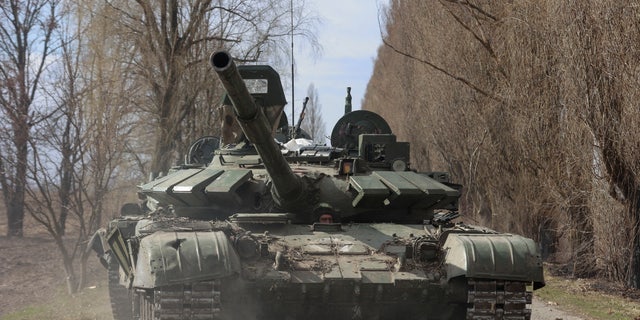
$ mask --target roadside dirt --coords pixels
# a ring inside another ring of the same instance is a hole
[[[58,260],[55,254],[57,249],[51,241],[44,237],[28,237],[21,239],[2,236],[0,240],[0,309],[2,314],[18,310],[30,302],[35,303],[46,301],[63,283],[62,271]]]
[[[538,320],[589,320],[586,318],[578,317],[560,309],[556,306],[554,302],[544,301],[535,296],[531,307],[532,309],[532,318]]]
[[[27,217],[25,224],[25,233],[23,238],[6,237],[6,216],[0,213],[0,318],[4,315],[21,310],[30,306],[35,306],[53,302],[61,295],[67,295],[65,276],[58,247],[44,229],[36,224]],[[90,259],[88,266],[87,287],[95,287],[106,278],[106,273],[97,259]]]
[[[49,303],[55,300],[58,295],[66,294],[66,285],[64,273],[56,245],[45,235],[20,238],[9,238],[5,236],[0,237],[0,316],[23,309],[28,306]],[[90,260],[88,269],[87,287],[95,287],[102,279],[106,279],[106,273],[95,258]]]

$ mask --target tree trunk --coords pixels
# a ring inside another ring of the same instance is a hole
[[[168,118],[160,118],[159,126],[156,130],[156,135],[155,152],[152,160],[151,171],[154,178],[167,173],[171,166],[173,146],[174,144],[171,138],[172,137],[171,133],[173,130],[170,126],[178,124],[170,124]]]
[[[7,232],[7,236],[20,237],[24,236],[23,235],[24,211],[24,206],[16,204],[15,195],[10,201],[7,208],[8,226]]]
[[[174,160],[173,154],[176,144],[180,139],[179,126],[184,117],[184,111],[173,110],[179,105],[175,102],[175,97],[174,92],[177,87],[176,83],[179,79],[175,76],[176,72],[172,69],[178,68],[172,64],[169,73],[169,80],[166,84],[166,88],[164,92],[156,92],[158,104],[159,116],[158,128],[156,128],[156,138],[155,151],[152,162],[152,173],[154,177],[167,173],[171,167]]]
[[[63,238],[59,235],[54,235],[54,240],[60,251],[62,259],[64,271],[65,272],[67,288],[69,294],[75,294],[78,290],[77,277],[73,265],[73,256],[70,255],[65,246]]]
[[[628,286],[636,289],[640,289],[640,235],[636,235],[634,240],[632,256],[629,269],[630,271],[629,279],[627,284]],[[638,229],[638,225],[636,225],[636,234]]]
[[[627,277],[627,286],[638,289],[640,289],[640,197],[635,197],[635,200],[633,204],[629,206],[630,215],[630,219],[634,224],[634,228],[632,228],[633,242],[631,248],[631,256],[629,268],[629,273]]]
[[[77,291],[82,291],[86,285],[87,279],[87,266],[88,260],[91,255],[91,251],[84,250],[80,258],[80,274],[77,282],[77,286],[76,287]]]
[[[27,143],[29,132],[27,124],[26,123],[20,127],[25,129],[17,129],[15,132],[16,136],[14,141],[17,151],[16,158],[16,171],[14,185],[13,183],[14,189],[8,206],[8,210],[7,214],[9,222],[8,229],[8,235],[11,236],[23,237],[24,218],[25,208],[24,204],[25,198],[25,189],[28,153]]]
[[[20,112],[21,118],[20,122],[14,124],[14,138],[13,143],[16,149],[16,158],[15,179],[13,183],[13,192],[10,197],[7,210],[8,224],[8,236],[12,236],[23,237],[23,230],[25,206],[24,204],[25,198],[25,191],[28,155],[29,127],[28,120],[28,108],[22,107]]]

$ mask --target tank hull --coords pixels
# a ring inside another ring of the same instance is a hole
[[[133,223],[139,224],[135,236],[141,239],[135,249],[136,266],[133,279],[131,289],[134,318],[147,319],[464,319],[483,316],[487,319],[530,319],[531,292],[526,287],[543,285],[542,270],[539,254],[531,240],[513,234],[501,234],[485,229],[461,225],[442,231],[430,225],[370,224],[363,223],[307,225],[192,221],[184,218],[180,224],[173,220],[169,229],[164,219],[156,221],[144,219]],[[493,260],[473,261],[480,256],[493,255]],[[187,227],[198,230],[186,232]]]

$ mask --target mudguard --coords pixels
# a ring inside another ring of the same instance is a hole
[[[544,287],[543,269],[541,257],[537,246],[533,240],[516,235],[508,234],[450,234],[442,248],[446,251],[445,262],[448,279],[463,276],[470,278],[476,278],[499,279],[517,281],[534,282],[534,287]]]
[[[133,287],[150,289],[167,285],[223,278],[240,272],[240,260],[235,250],[225,234],[220,231],[209,231],[205,232],[157,232],[141,239],[134,274]]]
[[[106,254],[108,246],[106,239],[106,228],[101,228],[94,233],[94,234],[90,239],[87,245],[86,251],[87,253],[92,249],[96,254],[99,259],[100,263],[107,269],[109,264],[107,260],[108,256]]]
[[[100,228],[93,234],[89,241],[87,245],[86,251],[92,250],[101,258],[106,252],[105,248],[107,248],[106,239],[106,231],[104,228]]]

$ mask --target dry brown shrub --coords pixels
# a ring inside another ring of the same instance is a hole
[[[381,47],[363,105],[367,109],[379,112],[388,119],[399,138],[412,143],[412,164],[423,170],[448,170],[464,186],[461,208],[466,218],[499,230],[521,233],[540,241],[549,255],[568,265],[576,276],[599,274],[637,287],[640,261],[638,226],[638,187],[640,183],[640,136],[637,129],[640,123],[640,82],[638,60],[640,56],[640,9],[630,1],[594,1],[568,2],[559,0],[498,2],[492,1],[398,1],[391,1],[387,17],[385,45]]]

